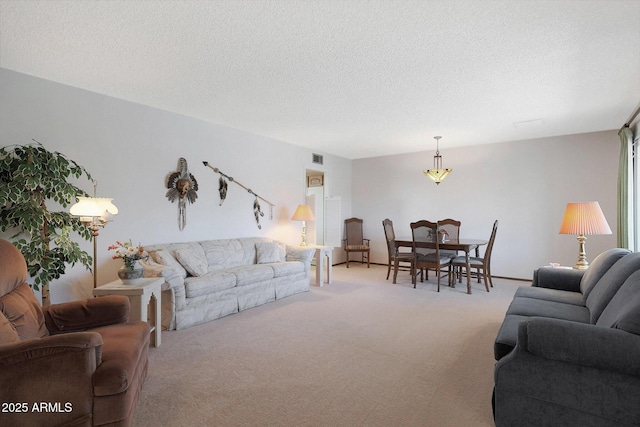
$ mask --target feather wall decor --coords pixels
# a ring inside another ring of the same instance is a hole
[[[264,213],[262,210],[259,199],[265,202],[269,205],[269,219],[273,219],[273,208],[275,205],[257,194],[233,178],[224,173],[217,168],[210,165],[207,161],[203,161],[204,166],[211,168],[216,173],[220,174],[219,182],[220,206],[222,205],[227,196],[228,186],[227,180],[230,182],[234,182],[255,197],[253,205],[253,212],[256,223],[259,229],[263,228],[260,223],[260,217],[264,217]]]
[[[198,184],[194,176],[188,170],[187,162],[185,158],[180,158],[178,162],[178,171],[171,173],[167,180],[167,186],[168,190],[166,196],[170,202],[174,202],[178,199],[178,225],[181,232],[186,225],[186,201],[192,204],[196,201],[197,197]]]

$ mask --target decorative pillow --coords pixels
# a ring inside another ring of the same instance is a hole
[[[280,250],[278,242],[260,242],[255,244],[257,253],[257,264],[274,263],[280,261]]]
[[[25,283],[16,289],[0,298],[0,309],[15,329],[18,335],[22,339],[40,338],[49,335],[45,325],[44,315],[41,309],[40,305],[33,292],[27,283]]]
[[[151,253],[153,260],[160,264],[165,265],[174,269],[178,275],[180,275],[184,278],[187,274],[186,270],[183,267],[168,251],[164,250],[160,250]]]
[[[190,275],[195,276],[202,276],[208,272],[208,265],[206,259],[202,257],[199,253],[192,249],[187,247],[175,250],[175,255],[177,260],[185,269]]]

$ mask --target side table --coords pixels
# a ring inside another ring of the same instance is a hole
[[[150,344],[154,347],[159,347],[161,343],[161,287],[164,282],[164,278],[143,278],[135,280],[132,284],[124,284],[120,279],[98,287],[93,290],[94,296],[115,295],[123,295],[128,297],[130,301],[131,311],[130,319],[150,322],[151,334]]]
[[[308,245],[307,247],[316,249],[315,257],[316,265],[316,286],[322,287],[324,283],[331,284],[332,282],[332,260],[333,246]]]

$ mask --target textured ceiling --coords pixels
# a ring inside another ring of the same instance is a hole
[[[434,135],[442,135],[441,151],[449,147],[616,129],[626,121],[640,101],[640,0],[565,1],[487,0],[410,1],[395,0],[126,1],[0,1],[0,67],[240,129],[350,159],[435,149]]]

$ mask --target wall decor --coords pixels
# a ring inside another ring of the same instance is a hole
[[[258,228],[261,229],[260,218],[265,216],[262,210],[258,199],[259,199],[269,204],[269,219],[273,219],[273,208],[275,205],[257,194],[250,189],[234,179],[234,178],[224,173],[217,168],[210,165],[207,161],[203,161],[204,166],[212,169],[212,170],[220,175],[219,183],[220,207],[226,198],[228,186],[227,181],[235,183],[255,197],[253,205],[253,211],[256,223]]]
[[[178,225],[181,232],[186,225],[186,203],[185,199],[192,203],[196,202],[197,196],[198,184],[194,176],[188,170],[187,162],[185,158],[180,158],[178,162],[178,171],[170,174],[167,181],[167,186],[168,190],[166,196],[170,202],[174,202],[178,199]]]

